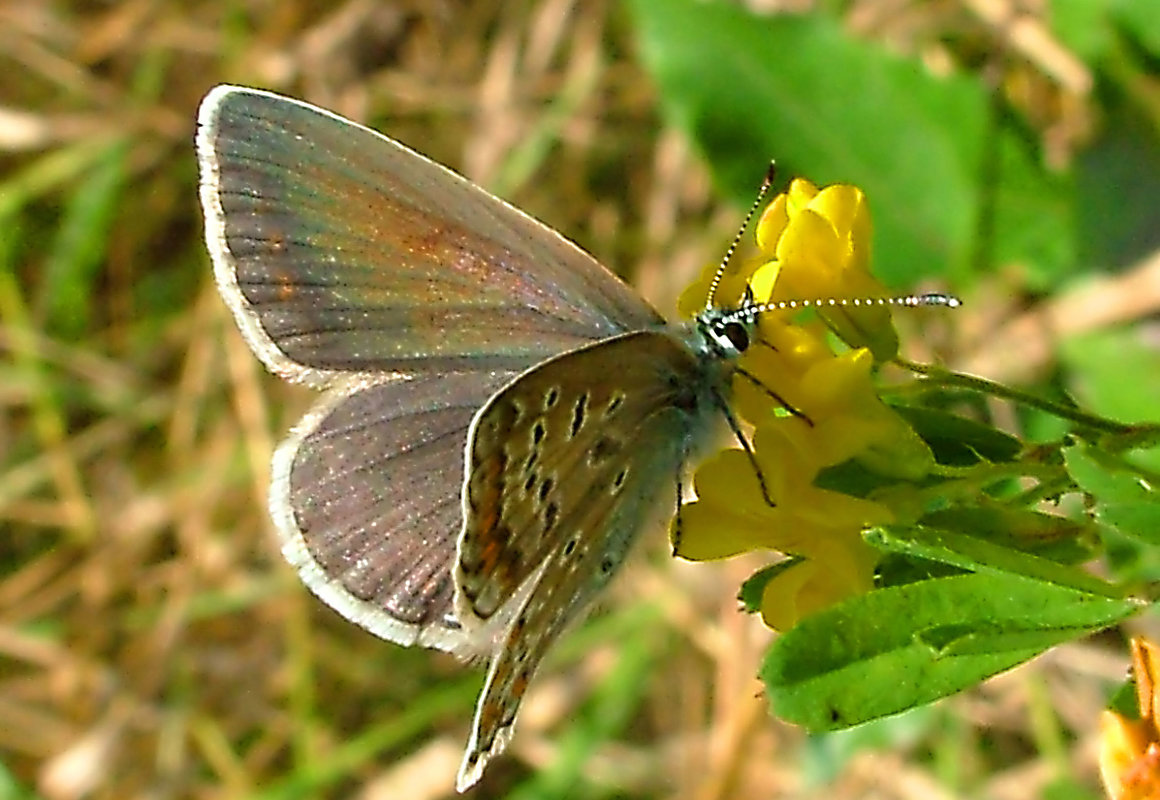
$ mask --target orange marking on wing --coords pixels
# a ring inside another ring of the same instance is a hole
[[[267,237],[266,243],[269,249],[276,252],[280,252],[286,248],[286,238],[284,234],[280,232],[272,233]]]
[[[526,692],[529,682],[527,672],[521,672],[513,679],[510,690],[510,697],[518,701]]]
[[[502,482],[500,478],[507,458],[498,453],[493,457],[480,462],[477,468],[477,475],[473,482],[477,489],[475,493],[473,506],[476,513],[478,529],[486,531],[491,530],[499,523],[502,507]]]
[[[493,534],[494,528],[487,529],[489,533],[480,550],[479,558],[483,571],[490,574],[494,572],[502,554],[503,547],[499,537]]]
[[[295,297],[297,293],[297,288],[293,281],[293,277],[289,274],[284,272],[278,274],[276,278],[278,285],[277,296],[280,301],[288,301]]]
[[[480,742],[484,745],[484,749],[489,748],[494,740],[495,733],[501,724],[503,716],[503,708],[499,703],[495,702],[496,698],[490,691],[488,700],[494,701],[485,703],[481,707],[479,712],[478,729],[481,733]],[[491,683],[492,686],[502,686],[506,679],[506,669],[501,666],[494,676]]]
[[[478,461],[470,484],[472,519],[460,562],[467,574],[493,576],[503,553],[504,544],[509,535],[502,535],[502,482],[500,478],[507,458],[501,453],[495,453],[490,457]]]

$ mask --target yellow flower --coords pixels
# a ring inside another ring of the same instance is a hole
[[[870,590],[873,586],[873,572],[877,554],[853,531],[853,537],[847,541],[836,539],[824,540],[816,555],[792,565],[771,579],[763,589],[760,610],[764,623],[773,630],[784,631],[792,627],[798,620],[844,599]]]
[[[898,414],[886,406],[875,392],[871,374],[873,359],[869,351],[863,348],[816,361],[802,376],[792,397],[786,399],[805,417],[790,416],[780,422],[786,436],[793,441],[800,456],[814,460],[823,466],[833,466],[854,457],[886,474],[916,478],[926,474],[935,462],[930,450]]]
[[[808,182],[800,179],[793,182],[786,194],[779,196],[764,212],[757,225],[757,242],[762,252],[775,258],[784,268],[786,274],[777,279],[780,299],[852,296],[850,288],[872,287],[872,293],[881,292],[868,271],[871,224],[864,196],[857,187],[846,185],[829,186],[820,191]],[[761,295],[761,287],[774,281],[755,275],[753,289]]]
[[[717,304],[739,302],[754,272],[767,262],[763,257],[745,259],[735,259],[736,263],[727,264],[716,293]],[[705,309],[710,286],[718,270],[718,265],[710,264],[705,267],[697,280],[687,286],[681,294],[677,303],[678,312],[681,317],[691,319]]]
[[[733,382],[734,406],[742,417],[756,425],[762,424],[773,415],[785,410],[774,405],[767,389],[775,392],[791,407],[799,409],[804,399],[798,385],[813,366],[833,355],[818,324],[810,326],[792,325],[780,322],[776,324],[763,324],[760,333],[760,341],[749,348],[740,359],[739,367],[762,383],[762,387],[740,374],[735,375]]]
[[[797,457],[789,441],[781,437],[776,429],[758,429],[754,451],[767,489],[775,505],[767,504],[752,463],[741,449],[731,448],[719,452],[698,469],[693,480],[698,499],[683,506],[675,531],[674,554],[690,560],[716,560],[752,550],[769,550],[808,557],[818,552],[819,543],[833,531],[860,530],[864,527],[893,521],[894,514],[880,503],[813,486],[817,470]]]
[[[775,574],[762,589],[761,615],[769,626],[783,630],[804,615],[872,587],[877,554],[860,538],[863,528],[895,521],[894,512],[879,502],[814,486],[820,470],[855,458],[891,465],[886,474],[923,475],[933,462],[928,449],[903,420],[877,397],[872,378],[876,357],[892,357],[898,343],[886,309],[826,305],[812,322],[797,324],[793,308],[762,314],[758,338],[742,356],[734,383],[733,409],[754,426],[752,461],[741,449],[725,449],[702,464],[693,478],[698,500],[684,505],[672,528],[674,554],[690,560],[716,560],[755,550],[776,551],[802,559]],[[851,186],[834,186],[819,190],[804,181],[796,181],[764,211],[756,228],[760,257],[730,268],[718,287],[718,302],[737,301],[749,289],[757,303],[883,297],[884,291],[868,273],[870,222],[862,192]],[[703,309],[714,271],[708,271],[681,299],[681,311],[692,315]],[[829,345],[831,329],[854,349],[836,355]]]
[[[894,521],[892,511],[879,503],[813,486],[817,466],[800,458],[778,427],[758,429],[755,439],[755,452],[763,479],[774,505],[767,504],[752,464],[740,449],[726,449],[700,467],[694,479],[698,500],[683,506],[673,528],[674,555],[694,561],[716,560],[755,550],[776,551],[807,559],[770,580],[763,594],[762,614],[767,623],[780,630],[792,624],[799,616],[872,587],[876,554],[861,539],[862,528]]]
[[[753,272],[750,285],[758,301],[803,301],[880,298],[888,293],[869,272],[871,227],[868,207],[861,189],[847,185],[835,185],[819,190],[805,180],[795,180],[786,194],[774,199],[757,224],[758,247],[773,259]],[[897,353],[898,342],[886,307],[825,306],[818,312],[840,338],[852,347],[869,347],[878,361],[888,360]]]

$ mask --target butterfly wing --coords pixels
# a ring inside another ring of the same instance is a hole
[[[475,419],[469,439],[468,477],[464,497],[466,518],[456,562],[456,614],[466,628],[487,624],[499,612],[510,621],[491,664],[459,778],[460,790],[476,782],[487,760],[505,746],[527,685],[546,649],[610,579],[650,515],[667,502],[674,503],[675,475],[706,424],[715,373],[666,332],[648,331],[631,334],[558,357],[527,372],[494,397]]]
[[[206,233],[218,284],[249,344],[270,369],[288,378],[326,387],[348,372],[413,372],[470,369],[522,369],[547,357],[599,339],[659,323],[659,315],[617,278],[568,240],[458,175],[377,132],[310,105],[262,91],[222,85],[209,93],[200,108],[197,142]]]
[[[273,372],[330,389],[276,453],[270,504],[287,556],[313,591],[357,624],[387,639],[464,652],[466,637],[451,617],[451,565],[460,528],[463,457],[468,426],[477,408],[519,371],[552,354],[658,320],[655,312],[586,254],[554,232],[446,169],[377,133],[302,102],[255,90],[224,86],[209,92],[200,109],[197,142],[207,240],[219,288],[253,350]]]
[[[461,528],[461,490],[464,468],[463,452],[469,426],[480,405],[515,376],[504,372],[470,372],[353,382],[330,390],[275,452],[270,503],[285,555],[314,593],[354,623],[381,637],[404,645],[419,644],[471,656],[478,649],[454,619],[452,569],[456,540]]]

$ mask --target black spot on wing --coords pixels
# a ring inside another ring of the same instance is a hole
[[[583,426],[586,419],[587,409],[589,398],[587,394],[583,394],[578,397],[573,409],[573,416],[570,431],[570,438],[575,438]]]

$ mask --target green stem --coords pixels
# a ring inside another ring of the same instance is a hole
[[[1032,508],[1041,502],[1049,501],[1063,493],[1074,489],[1074,483],[1066,476],[1060,476],[1052,480],[1044,480],[1011,499],[1010,505],[1025,508]]]
[[[1145,434],[1160,436],[1160,429],[1155,426],[1139,426],[1120,423],[979,377],[955,372],[936,366],[911,362],[899,357],[894,359],[894,363],[924,377],[928,381],[942,387],[964,388],[1008,400],[1037,409],[1096,431],[1116,436],[1135,437]]]
[[[1063,474],[1061,468],[1055,466],[1031,464],[1024,462],[1012,462],[997,464],[982,464],[964,468],[952,468],[954,476],[947,480],[920,490],[921,505],[940,498],[949,500],[959,497],[977,498],[987,487],[1003,480],[1023,478],[1032,478],[1041,485],[1050,484],[1054,485],[1058,484]],[[939,474],[947,474],[946,467],[940,466],[935,472]]]
[[[1139,449],[1149,449],[1160,445],[1160,425],[1149,424],[1137,426],[1126,432],[1116,432],[1102,438],[1099,443],[1102,448],[1111,453],[1120,453],[1128,450]]]

